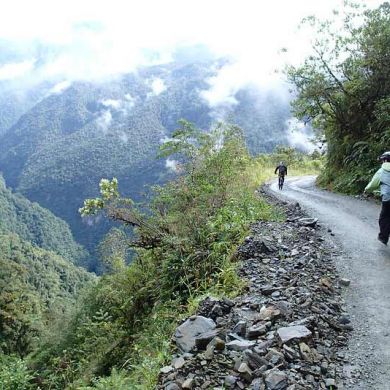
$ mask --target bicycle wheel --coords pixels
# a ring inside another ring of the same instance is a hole
[[[279,179],[279,189],[281,190],[283,189],[284,181],[284,176],[280,176]]]

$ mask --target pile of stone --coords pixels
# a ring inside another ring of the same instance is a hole
[[[161,369],[159,389],[173,390],[186,389],[251,389],[264,390],[343,389],[339,375],[343,361],[342,347],[347,343],[348,333],[352,328],[348,315],[344,310],[339,291],[350,283],[346,280],[340,281],[336,274],[331,251],[324,240],[316,219],[307,218],[300,209],[299,205],[284,205],[287,220],[283,222],[259,222],[252,227],[252,236],[247,238],[238,251],[243,260],[241,275],[248,281],[247,292],[233,300],[208,298],[201,303],[197,314],[185,320],[176,330],[174,337],[177,353],[173,358],[171,364]]]

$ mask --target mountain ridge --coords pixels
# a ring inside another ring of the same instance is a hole
[[[167,161],[155,159],[159,146],[168,139],[176,128],[179,120],[185,118],[206,131],[215,123],[215,107],[210,106],[201,93],[210,88],[210,80],[226,62],[221,60],[192,63],[174,63],[143,68],[134,73],[101,83],[75,82],[63,91],[44,98],[20,118],[0,139],[0,168],[4,173],[8,185],[48,209],[68,223],[79,242],[92,252],[109,227],[109,223],[92,223],[81,219],[77,212],[85,198],[96,196],[96,186],[102,177],[118,177],[123,191],[133,198],[138,199],[147,186],[163,182],[172,173]],[[232,121],[243,127],[249,149],[254,154],[271,150],[280,143],[286,143],[286,121],[289,116],[288,104],[276,95],[254,92],[249,87],[236,93],[237,104],[224,108],[224,112]]]

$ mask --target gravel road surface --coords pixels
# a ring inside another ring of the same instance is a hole
[[[316,188],[314,176],[286,178],[285,185],[282,191],[278,190],[276,181],[270,185],[271,191],[281,198],[293,202],[298,202],[311,215],[318,218],[320,224],[332,234],[335,244],[335,259],[340,275],[351,280],[351,285],[346,288],[344,298],[355,329],[352,333],[349,348],[345,353],[345,375],[348,379],[348,389],[355,390],[390,390],[390,249],[377,240],[380,206],[374,203],[347,196],[332,193]]]

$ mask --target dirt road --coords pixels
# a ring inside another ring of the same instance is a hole
[[[345,354],[345,373],[350,379],[347,389],[356,390],[390,390],[390,249],[377,240],[378,228],[377,222],[380,206],[376,204],[351,197],[340,195],[317,189],[315,185],[315,177],[311,176],[288,178],[282,191],[278,191],[276,182],[270,185],[270,189],[280,197],[290,201],[298,202],[314,217],[318,217],[320,225],[332,230],[336,245],[339,250],[335,250],[335,259],[340,275],[351,280],[351,285],[345,289],[345,300],[355,329],[352,333],[349,349]]]

